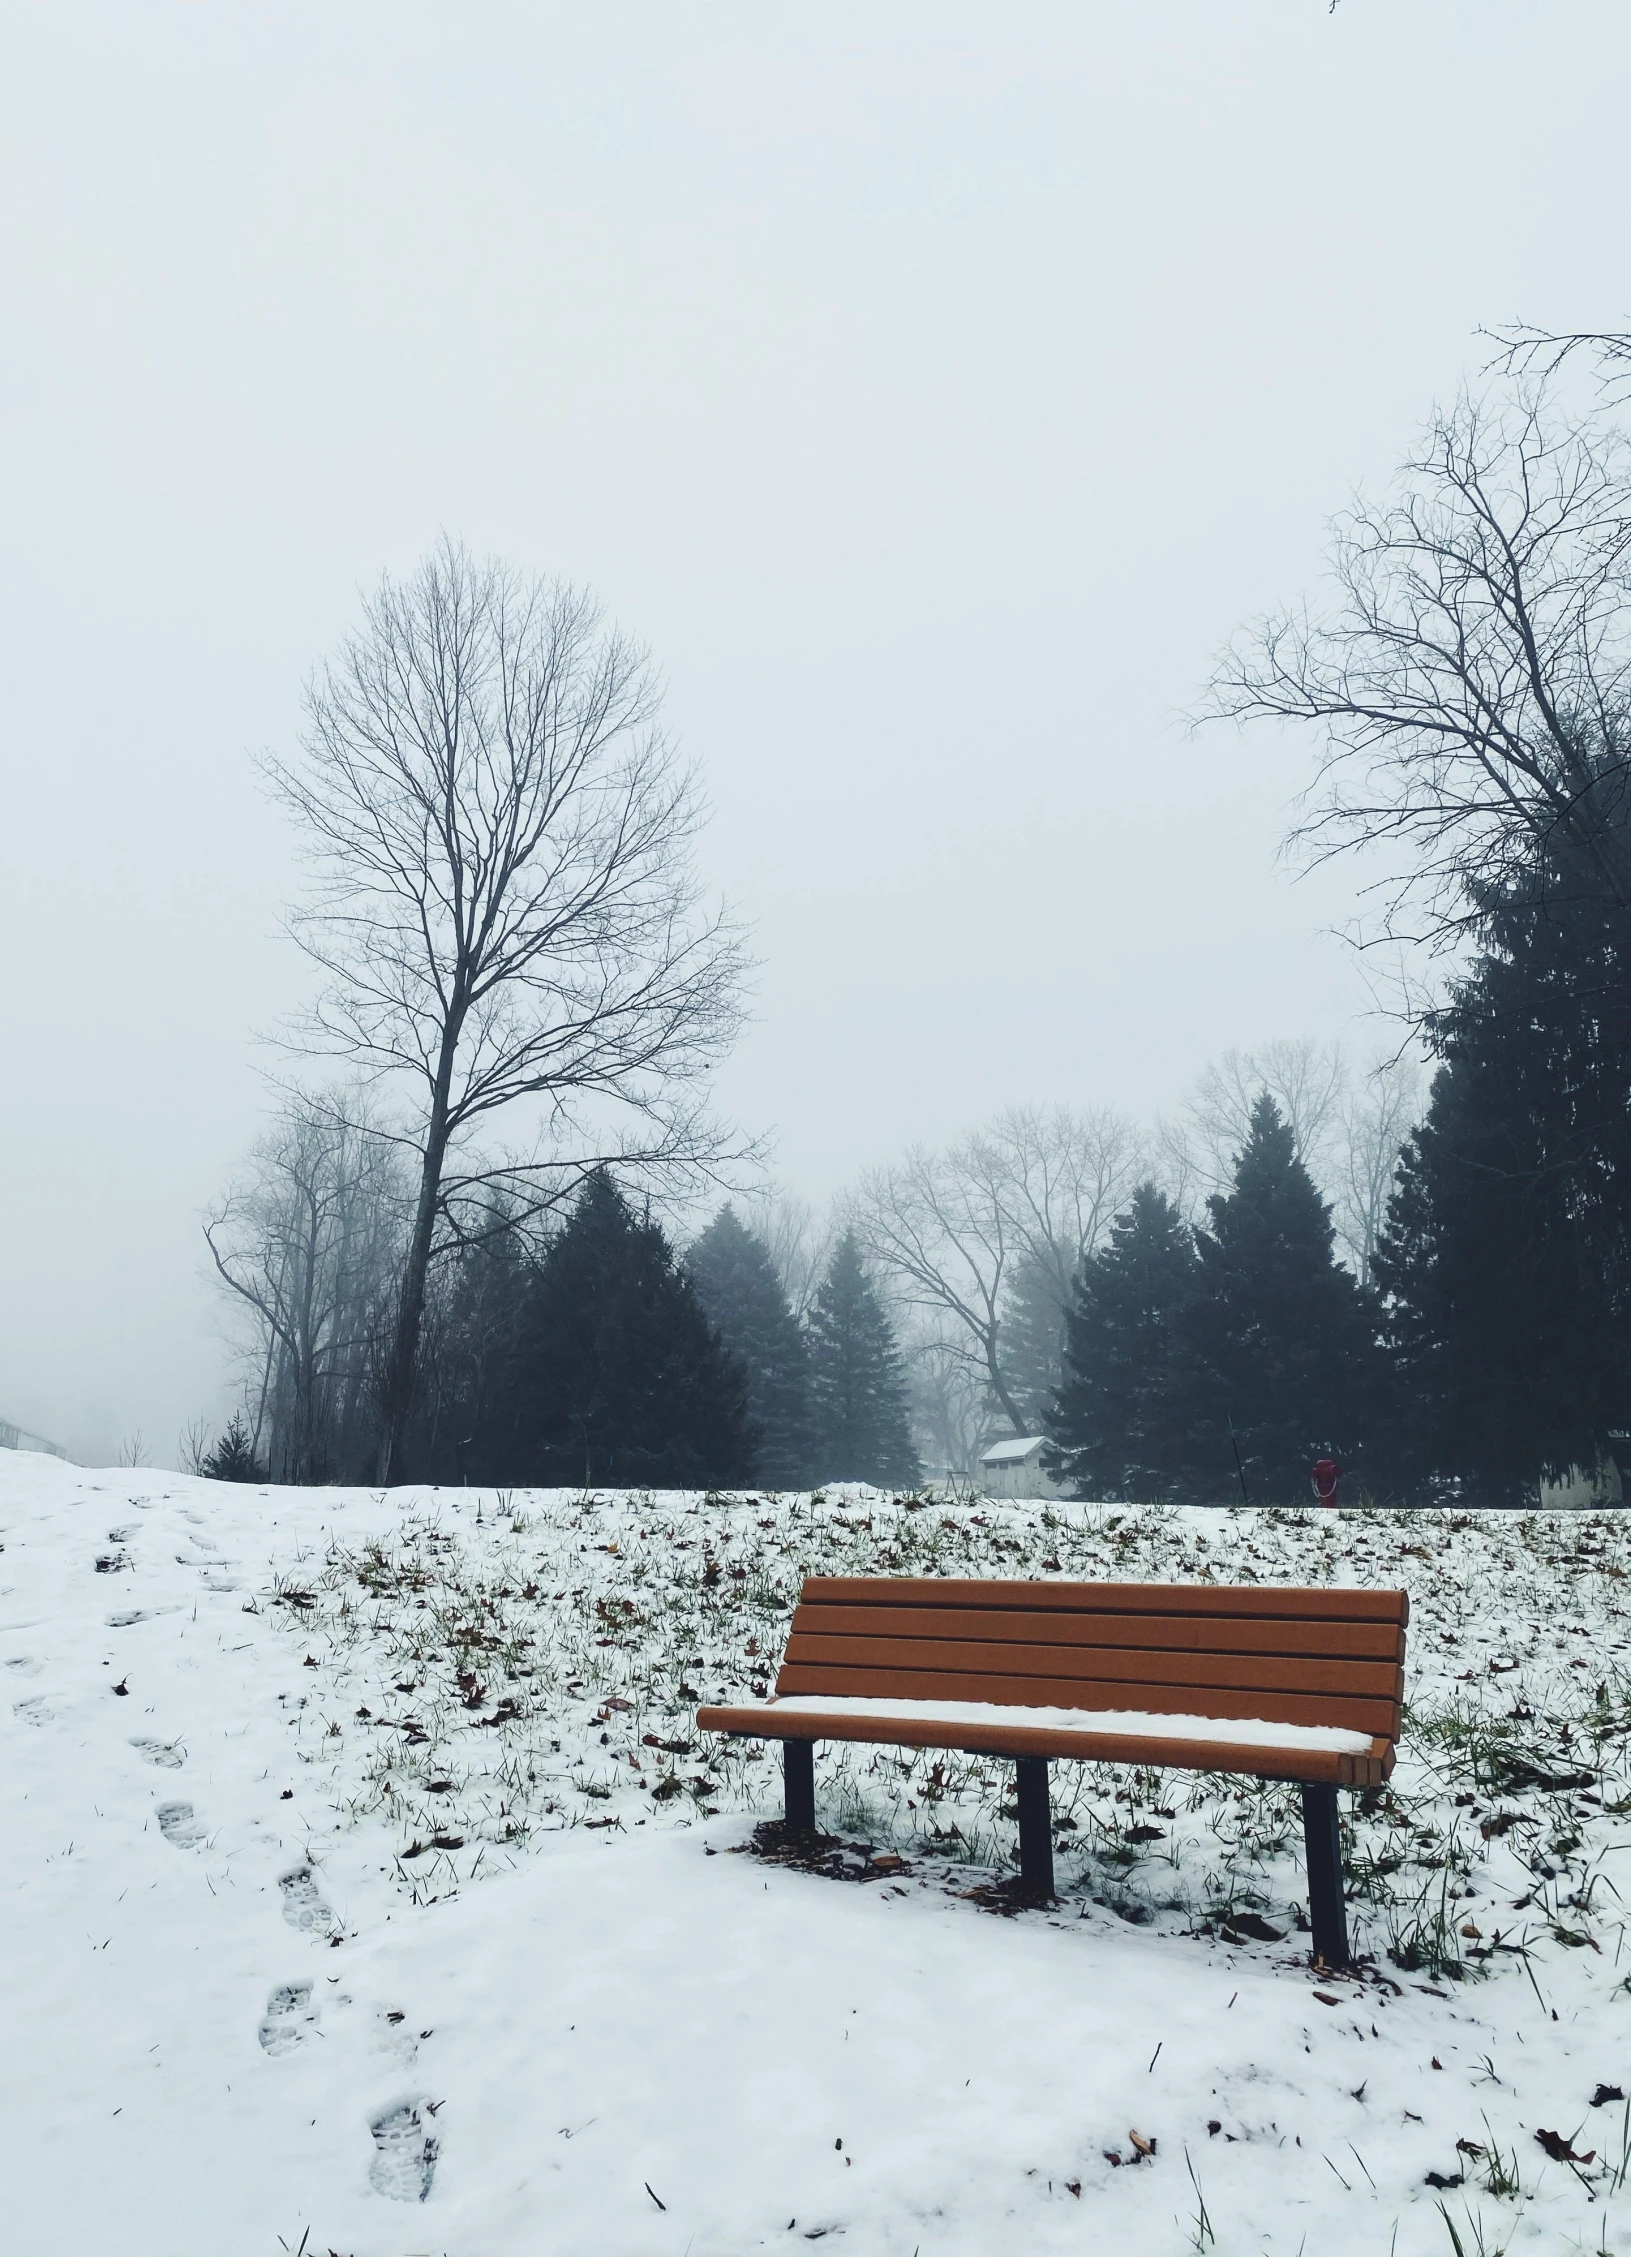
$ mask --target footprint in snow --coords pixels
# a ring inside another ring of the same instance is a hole
[[[55,1720],[55,1714],[43,1697],[36,1696],[14,1704],[14,1713],[20,1721],[38,1727]]]
[[[301,1932],[334,1936],[339,1932],[335,1917],[317,1887],[311,1868],[303,1865],[281,1875],[278,1884],[283,1896],[283,1913],[287,1922]]]
[[[417,2055],[419,2041],[401,2010],[381,2010],[376,2018],[376,2042],[380,2050],[392,2054],[405,2065],[412,2064]]]
[[[196,1846],[205,1838],[207,1828],[195,1818],[193,1805],[185,1801],[172,1801],[158,1805],[155,1814],[162,1836],[173,1846],[184,1849]]]
[[[280,2057],[298,2048],[319,2023],[319,2011],[312,2003],[312,1985],[309,1981],[278,1985],[270,1994],[265,2014],[259,2025],[257,2035],[261,2046],[271,2057]]]
[[[391,2199],[423,2202],[428,2198],[434,2180],[439,2144],[435,2135],[424,2127],[429,2105],[416,2098],[404,2100],[383,2112],[369,2126],[377,2150],[370,2167],[370,2181],[377,2192]]]
[[[148,1737],[134,1737],[129,1743],[150,1762],[162,1768],[174,1769],[182,1767],[186,1758],[177,1743],[167,1743]]]

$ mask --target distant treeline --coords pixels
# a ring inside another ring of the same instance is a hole
[[[660,1223],[636,1209],[604,1167],[589,1174],[561,1225],[541,1240],[494,1213],[489,1230],[439,1267],[426,1319],[406,1457],[413,1477],[436,1482],[529,1485],[804,1487],[839,1479],[908,1487],[919,1478],[901,1354],[885,1306],[851,1231],[834,1242],[801,1321],[766,1247],[727,1203],[680,1259]],[[377,1412],[370,1416],[370,1349],[389,1329],[385,1298],[361,1292],[356,1309],[327,1311],[319,1333],[329,1349],[316,1369],[302,1368],[299,1337],[281,1323],[270,1329],[255,1401],[200,1464],[226,1479],[366,1480],[377,1438]],[[285,1264],[302,1276],[324,1274],[321,1260]],[[293,1209],[298,1226],[322,1206],[309,1200]]]
[[[947,1358],[977,1405],[973,1447],[1009,1432],[1046,1433],[1054,1470],[1080,1496],[1287,1503],[1307,1496],[1311,1462],[1329,1455],[1345,1466],[1350,1498],[1519,1501],[1545,1476],[1611,1456],[1631,1413],[1631,950],[1625,913],[1581,880],[1561,845],[1489,891],[1467,967],[1425,1029],[1438,1063],[1424,1119],[1393,1153],[1367,1277],[1340,1258],[1334,1223],[1280,1101],[1258,1094],[1228,1180],[1193,1221],[1172,1183],[1139,1177],[1050,1296],[1035,1257],[1008,1270],[988,1334],[927,1329],[899,1243],[914,1214],[920,1269],[949,1255],[894,1184],[894,1261],[882,1179],[872,1179],[801,1291],[794,1260],[727,1205],[682,1253],[603,1168],[587,1177],[566,1216],[543,1237],[492,1222],[435,1272],[407,1457],[416,1477],[447,1482],[798,1487],[843,1478],[895,1484],[972,1469],[933,1454]],[[260,1210],[285,1226],[261,1237],[262,1298],[277,1316],[232,1467],[286,1479],[366,1478],[377,1431],[368,1355],[386,1328],[393,1225],[388,1170],[373,1167],[369,1144],[305,1117]],[[308,1306],[265,1281],[316,1281]]]

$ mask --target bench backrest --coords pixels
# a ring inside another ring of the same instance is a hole
[[[810,1576],[804,1584],[776,1688],[778,1695],[836,1695],[1132,1711],[1337,1727],[1395,1741],[1399,1737],[1408,1595],[1405,1591]]]

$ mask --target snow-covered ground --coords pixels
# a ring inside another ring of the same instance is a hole
[[[7,2248],[114,2257],[415,2257],[599,2251],[706,2257],[830,2238],[857,2253],[1038,2251],[1427,2252],[1631,2250],[1626,2103],[1598,2088],[1631,2086],[1631,1969],[1620,1892],[1631,1827],[1626,1533],[1618,1516],[1326,1516],[894,1502],[863,1491],[819,1500],[232,1489],[146,1472],[95,1473],[0,1451],[1,2143]],[[753,1821],[779,1807],[775,1754],[697,1740],[696,1701],[763,1697],[802,1571],[843,1570],[1407,1584],[1413,1595],[1406,1736],[1394,1785],[1352,1810],[1353,1923],[1369,1964],[1357,1979],[1315,1979],[1305,1966],[1296,1795],[1272,1784],[1056,1766],[1058,1907],[993,1919],[1014,1840],[1003,1764],[849,1746],[817,1758],[821,1818],[856,1847],[813,1874],[752,1854]]]

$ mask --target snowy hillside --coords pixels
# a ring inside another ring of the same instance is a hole
[[[510,2257],[547,2250],[711,2257],[829,2238],[856,2253],[1039,2251],[1400,2252],[1631,2250],[1627,2131],[1631,2022],[1621,1891],[1631,1834],[1626,1538],[1617,1518],[1327,1516],[1013,1505],[954,1510],[862,1494],[823,1501],[237,1489],[0,1454],[3,2106],[9,2246],[125,2256]],[[1405,1584],[1412,1592],[1408,1717],[1394,1785],[1352,1812],[1352,1915],[1363,1975],[1316,1981],[1304,1963],[1296,1796],[1269,1784],[1055,1767],[1059,1906],[997,1920],[991,1886],[1014,1846],[1004,1765],[858,1747],[818,1758],[820,1816],[857,1847],[815,1875],[752,1854],[753,1820],[779,1807],[775,1754],[698,1741],[694,1705],[766,1687],[802,1571],[866,1571]]]

